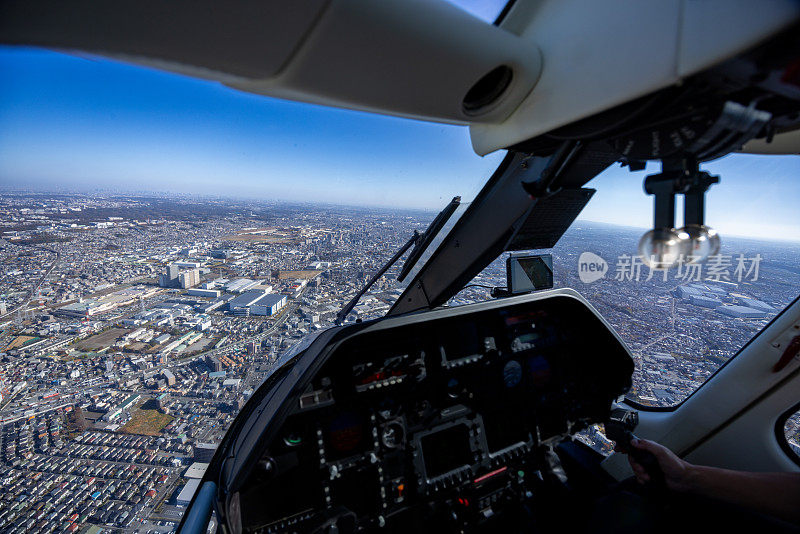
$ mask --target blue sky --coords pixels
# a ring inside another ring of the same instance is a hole
[[[0,180],[5,188],[90,191],[94,190],[153,191],[380,206],[440,208],[456,193],[471,199],[503,157],[500,152],[481,158],[472,152],[467,129],[283,101],[242,93],[214,83],[105,60],[23,48],[0,47]],[[761,236],[800,240],[800,224],[795,205],[800,196],[800,158],[792,156],[737,156],[706,164],[705,169],[722,175],[722,183],[709,192],[707,222],[724,234]],[[652,200],[640,189],[643,176],[658,169],[655,165],[636,175],[614,166],[589,184],[599,190],[584,212],[582,219],[645,227],[652,221]]]
[[[98,187],[165,191],[409,207],[439,207],[458,192],[474,193],[500,161],[501,154],[479,159],[471,150],[467,129],[288,102],[243,93],[209,82],[99,59],[93,60],[34,50],[16,50],[0,48],[0,177],[9,186],[67,187],[89,189]]]
[[[496,20],[505,5],[506,0],[446,0],[449,2],[461,8],[475,16],[485,21],[492,23]]]

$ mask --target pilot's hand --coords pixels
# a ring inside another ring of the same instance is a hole
[[[650,452],[654,455],[664,476],[664,481],[668,489],[676,491],[688,491],[690,487],[690,481],[693,465],[681,459],[666,447],[652,441],[637,438],[631,441],[632,447]],[[652,479],[644,467],[640,464],[629,453],[628,460],[638,482],[642,484],[648,483]]]

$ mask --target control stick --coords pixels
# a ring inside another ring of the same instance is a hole
[[[664,475],[654,454],[649,451],[636,448],[631,446],[631,442],[638,438],[632,433],[638,424],[638,413],[615,407],[612,411],[609,419],[605,426],[607,437],[616,442],[618,451],[628,454],[645,469],[650,478],[648,485],[652,489],[661,491],[666,489],[666,485]]]

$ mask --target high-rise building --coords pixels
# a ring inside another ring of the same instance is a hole
[[[180,287],[180,270],[179,266],[173,263],[168,265],[166,269],[166,272],[159,275],[159,285],[162,287],[169,287],[173,288]]]
[[[179,281],[179,286],[184,289],[187,289],[197,285],[200,281],[199,270],[195,268],[196,269],[191,269],[181,272],[178,277]]]
[[[216,357],[212,356],[207,356],[206,361],[207,365],[211,368],[213,372],[217,372],[222,371],[222,365],[220,360]]]
[[[171,386],[175,385],[176,381],[176,377],[175,376],[170,370],[166,369],[163,371],[163,375],[167,385]]]

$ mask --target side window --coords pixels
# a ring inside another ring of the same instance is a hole
[[[794,453],[796,461],[800,461],[800,409],[786,420],[783,427],[783,431],[786,442],[785,443],[792,452]]]

